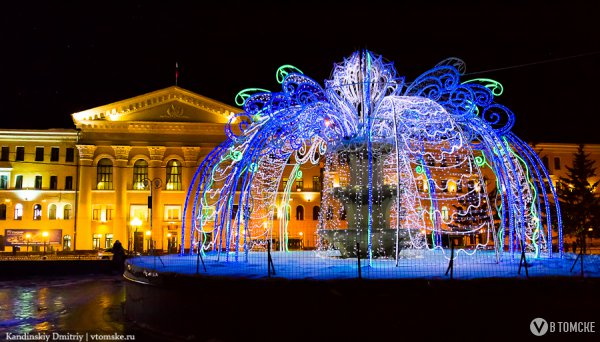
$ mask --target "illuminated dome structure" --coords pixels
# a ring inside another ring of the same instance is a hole
[[[284,65],[277,74],[283,90],[275,93],[256,88],[241,92],[236,99],[245,111],[231,118],[226,130],[228,139],[207,156],[195,174],[186,203],[191,209],[192,217],[183,231],[182,244],[188,238],[203,251],[225,252],[222,260],[247,260],[253,251],[266,249],[275,236],[283,242],[278,249],[286,252],[287,218],[279,212],[278,226],[273,219],[290,197],[292,182],[287,182],[283,192],[277,192],[283,177],[299,178],[303,164],[324,165],[323,186],[318,229],[319,244],[316,251],[306,251],[322,258],[342,259],[360,256],[369,260],[392,261],[433,252],[448,258],[448,249],[455,245],[458,254],[473,255],[483,249],[498,261],[507,253],[511,256],[524,250],[535,257],[552,256],[557,250],[562,255],[562,234],[560,212],[548,172],[533,149],[511,132],[515,117],[510,110],[494,101],[503,91],[500,83],[487,79],[460,80],[465,71],[463,61],[448,58],[410,83],[397,75],[393,65],[369,51],[359,51],[335,66],[331,78],[322,86],[293,67]]]

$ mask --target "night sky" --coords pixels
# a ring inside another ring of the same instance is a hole
[[[233,105],[235,94],[244,88],[255,87],[279,90],[274,73],[280,65],[291,64],[321,83],[330,75],[333,63],[341,61],[355,50],[366,48],[395,63],[398,73],[409,81],[447,57],[458,57],[466,61],[468,78],[483,77],[495,79],[504,85],[504,94],[496,100],[511,108],[516,115],[515,132],[527,141],[600,143],[600,111],[597,104],[600,88],[600,28],[593,2],[528,2],[529,6],[492,4],[480,5],[458,5],[451,2],[414,1],[422,4],[367,1],[324,5],[322,1],[288,1],[285,5],[257,2],[245,3],[218,1],[220,8],[205,1],[189,2],[127,2],[116,7],[103,2],[92,5],[87,1],[60,2],[23,2],[4,9],[0,15],[0,38],[1,128],[74,128],[69,114],[174,85],[175,63],[180,65],[179,85],[194,92]]]

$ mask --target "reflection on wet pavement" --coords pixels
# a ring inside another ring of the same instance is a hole
[[[44,333],[61,332],[82,333],[87,332],[92,333],[123,334],[127,333],[123,315],[122,306],[125,299],[125,291],[121,276],[87,276],[83,277],[55,278],[51,279],[40,278],[17,281],[0,282],[0,336],[4,337],[6,333],[18,334],[31,333]]]

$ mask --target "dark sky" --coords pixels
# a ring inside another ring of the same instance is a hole
[[[236,93],[244,88],[255,87],[278,90],[274,71],[281,65],[291,63],[319,82],[329,77],[334,62],[340,62],[356,49],[367,48],[395,63],[398,73],[409,81],[447,57],[459,57],[467,63],[467,73],[488,71],[467,76],[494,78],[505,86],[505,93],[497,100],[512,109],[516,116],[515,132],[528,141],[552,141],[600,143],[600,111],[596,102],[600,94],[600,26],[593,2],[528,2],[528,6],[493,4],[480,5],[425,1],[402,2],[365,0],[361,2],[337,1],[335,6],[321,1],[252,2],[246,3],[217,1],[180,2],[124,2],[117,6],[86,1],[60,2],[21,2],[0,12],[0,68],[2,128],[72,128],[71,113],[116,101],[173,85],[175,61],[180,65],[179,86],[232,105]]]

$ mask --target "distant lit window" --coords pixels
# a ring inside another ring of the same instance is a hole
[[[102,234],[93,234],[93,243],[92,245],[93,249],[100,249],[100,243],[102,236]]]
[[[35,154],[35,161],[44,161],[44,147],[36,147]]]
[[[51,176],[50,179],[50,190],[56,190],[58,187],[57,180],[57,176]]]
[[[441,210],[441,215],[443,220],[447,221],[449,217],[449,212],[447,207],[445,206],[443,206]]]
[[[65,190],[72,190],[73,188],[73,177],[71,176],[66,176],[65,179]]]
[[[41,204],[35,204],[33,207],[33,220],[41,220],[42,216],[42,208]]]
[[[318,176],[313,176],[313,190],[314,192],[318,192],[321,191],[321,184],[320,177]]]
[[[14,211],[14,219],[17,220],[22,220],[23,212],[23,206],[21,203],[17,203],[15,206]]]
[[[23,176],[21,175],[17,175],[15,178],[15,189],[22,189],[23,185]]]
[[[64,235],[63,240],[63,250],[67,251],[71,250],[72,246],[71,241],[71,236],[69,235]]]
[[[105,234],[105,248],[111,248],[113,244],[113,239],[114,237],[112,233],[107,233],[109,234]]]
[[[561,168],[561,161],[559,157],[554,157],[554,169],[556,170],[560,170]]]
[[[165,205],[164,208],[164,220],[167,221],[180,221],[181,219],[181,206],[179,205]]]
[[[167,163],[167,167],[166,169],[167,175],[166,190],[181,190],[182,186],[182,173],[181,164],[178,160],[172,159]]]
[[[74,148],[67,148],[66,151],[65,158],[65,162],[74,162]]]
[[[296,182],[296,191],[303,191],[303,179],[297,179]]]
[[[146,185],[145,184],[145,180],[148,179],[148,162],[143,159],[139,159],[134,163],[133,172],[133,190],[141,190],[145,189]]]
[[[64,220],[68,220],[72,218],[72,205],[70,204],[65,204],[64,208],[63,209],[63,218]]]
[[[15,161],[24,161],[25,149],[23,146],[18,146],[20,147],[16,147]]]
[[[58,162],[59,160],[59,151],[60,151],[59,147],[52,147],[51,150],[51,154],[50,161],[53,162]]]
[[[56,204],[50,204],[48,208],[48,218],[51,220],[56,220],[57,208]]]
[[[320,207],[318,206],[314,206],[313,209],[312,218],[313,220],[317,220],[319,219]]]
[[[0,175],[0,189],[7,189],[8,187],[8,175]]]
[[[35,189],[41,190],[42,188],[42,177],[41,175],[37,175],[36,177],[35,175],[35,181],[34,185]]]
[[[97,188],[95,189],[102,190],[113,190],[113,167],[112,162],[109,158],[104,158],[99,161],[97,167]]]
[[[304,207],[300,205],[296,207],[296,220],[304,220]]]
[[[289,178],[283,178],[282,181],[282,188],[284,192],[287,185],[288,179]]]
[[[8,161],[9,159],[9,147],[7,146],[2,146],[1,149],[0,161]]]

